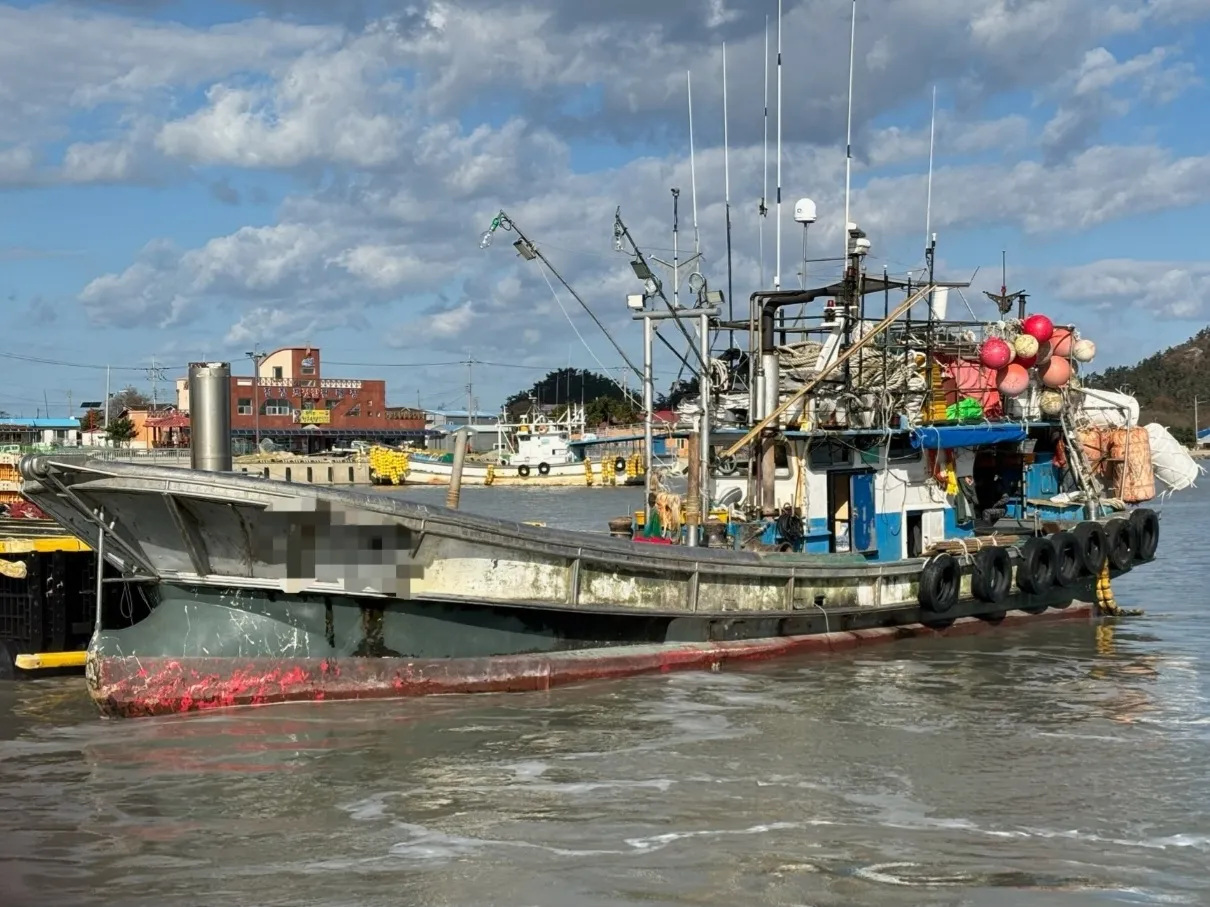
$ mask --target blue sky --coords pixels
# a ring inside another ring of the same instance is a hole
[[[721,44],[727,42],[731,191],[737,304],[759,283],[756,206],[762,190],[765,20],[777,3],[618,0],[605,7],[562,0],[274,3],[78,2],[0,4],[0,295],[10,317],[0,364],[0,411],[60,415],[103,393],[107,363],[116,388],[130,382],[146,390],[153,356],[172,378],[193,358],[229,358],[245,369],[244,351],[306,341],[322,348],[333,376],[386,377],[394,403],[465,406],[466,357],[478,358],[476,397],[488,409],[571,357],[580,367],[619,366],[619,358],[570,297],[560,299],[593,352],[585,350],[536,266],[523,266],[504,240],[480,251],[477,236],[501,207],[535,240],[637,359],[640,338],[622,303],[635,281],[611,241],[616,206],[641,244],[657,256],[671,244],[671,186],[681,188],[681,243],[693,243],[686,72],[691,69],[698,215],[707,278],[724,283]],[[992,317],[980,290],[999,287],[1001,249],[1008,253],[1010,289],[1027,289],[1036,309],[1075,323],[1099,344],[1097,367],[1128,363],[1187,338],[1207,323],[1210,279],[1200,240],[1210,198],[1210,149],[1204,117],[1210,6],[1200,0],[1028,0],[858,0],[853,213],[873,239],[872,267],[900,274],[923,263],[930,96],[936,86],[938,112],[932,217],[943,275],[959,280],[980,269],[968,300],[980,317]],[[795,284],[802,235],[790,219],[793,199],[810,195],[821,213],[808,238],[812,257],[840,247],[849,0],[785,0],[783,24],[783,285]],[[766,277],[773,272],[774,217],[764,222]],[[660,369],[663,385],[677,372],[669,354]]]

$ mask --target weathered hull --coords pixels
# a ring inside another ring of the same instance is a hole
[[[617,646],[566,651],[440,659],[388,657],[357,658],[277,656],[252,658],[136,656],[91,654],[87,669],[89,691],[103,714],[112,717],[139,717],[278,703],[403,698],[432,694],[517,692],[549,689],[556,686],[678,670],[717,670],[723,667],[809,653],[833,653],[864,646],[931,636],[962,636],[1037,621],[1088,619],[1094,609],[1079,602],[1067,608],[1035,615],[1013,610],[993,621],[972,617],[959,618],[946,627],[930,627],[917,622],[893,626],[764,638]]]
[[[1034,594],[1015,589],[993,604],[973,597],[970,564],[958,569],[955,601],[921,607],[922,558],[877,562],[860,555],[826,555],[649,545],[600,534],[554,530],[381,496],[188,470],[37,459],[22,462],[26,495],[108,559],[124,575],[121,602],[104,602],[87,661],[89,688],[102,709],[111,714],[142,714],[274,701],[483,690],[524,689],[596,677],[698,666],[841,645],[920,633],[920,625],[941,628],[998,621],[1011,610],[1038,614],[1095,600],[1094,579],[1088,575]]]

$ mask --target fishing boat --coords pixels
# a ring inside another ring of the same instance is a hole
[[[695,668],[937,632],[965,632],[1024,619],[1087,617],[1094,605],[1113,611],[1110,578],[1151,562],[1159,544],[1159,516],[1144,504],[1156,497],[1156,474],[1176,489],[1200,474],[1165,445],[1163,428],[1137,426],[1137,408],[1085,395],[1077,371],[1093,347],[1073,326],[1056,328],[1041,314],[999,312],[989,321],[946,319],[943,292],[960,285],[928,281],[920,286],[866,275],[860,231],[852,228],[848,268],[841,283],[807,290],[755,292],[747,321],[715,323],[717,332],[755,325],[747,360],[750,414],[709,412],[729,389],[707,384],[689,460],[688,491],[670,513],[658,488],[627,535],[563,531],[350,490],[290,484],[224,472],[204,451],[222,449],[221,415],[197,422],[220,433],[194,439],[215,472],[41,455],[22,459],[23,493],[112,565],[86,662],[87,688],[105,715],[134,716],[290,701],[408,696],[429,693],[529,690],[647,671]],[[777,320],[779,309],[823,304],[797,328]],[[805,339],[780,346],[774,340],[783,328]],[[669,317],[712,318],[704,306]],[[226,399],[199,387],[194,400]]]
[[[594,460],[591,451],[618,446],[610,438],[597,438],[587,430],[584,405],[572,404],[560,415],[553,418],[535,407],[514,423],[501,418],[495,425],[495,445],[487,460],[468,459],[461,469],[461,483],[465,485],[543,487],[605,487],[641,483],[642,457],[613,453]],[[421,451],[396,451],[376,446],[368,454],[376,484],[449,486],[454,472],[453,456]]]

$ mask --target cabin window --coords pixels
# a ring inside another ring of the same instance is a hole
[[[237,414],[242,415],[253,415],[253,404],[251,398],[237,398]]]
[[[283,367],[279,366],[275,366],[272,370],[274,379],[279,380],[283,379]]]
[[[808,459],[809,467],[813,470],[824,470],[831,468],[851,465],[851,451],[848,446],[838,441],[830,440],[812,442],[809,450]]]
[[[888,460],[891,465],[902,463],[919,461],[922,457],[923,451],[912,446],[910,436],[906,434],[897,434],[891,438],[888,449]]]

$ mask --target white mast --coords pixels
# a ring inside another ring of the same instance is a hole
[[[782,103],[782,0],[778,0],[777,57],[777,115],[776,156],[776,186],[775,271],[773,286],[775,290],[780,289],[781,261],[781,185]]]
[[[728,312],[728,320],[734,322],[734,310],[731,232],[730,205],[729,152],[726,57],[726,48],[724,40],[722,47],[723,101],[724,135],[725,210],[726,241],[727,249],[727,273],[728,285],[727,290]],[[734,331],[730,331],[729,336],[729,347],[734,347]]]
[[[766,14],[765,21],[765,31],[764,96],[763,183],[762,194],[758,213],[760,217],[758,224],[759,252],[760,260],[760,287],[765,287],[765,266],[763,236],[763,229],[764,221],[767,216],[768,176],[768,136],[769,114],[769,18]]]
[[[689,120],[689,133],[691,176],[691,191],[693,214],[694,244],[695,253],[700,253],[696,188],[695,161],[693,133],[692,99],[691,90],[691,72],[687,70],[687,89]]]
[[[844,245],[843,260],[847,269],[848,255],[848,225],[850,221],[851,167],[852,156],[851,151],[853,85],[856,13],[857,0],[852,0],[851,36],[850,49],[846,143],[845,202],[845,220],[842,232],[842,238]]]
[[[936,108],[936,86],[934,85],[932,91],[932,111],[930,127],[930,144],[926,207],[926,237],[925,248],[929,246],[931,231],[931,203],[934,160],[935,120]]]

